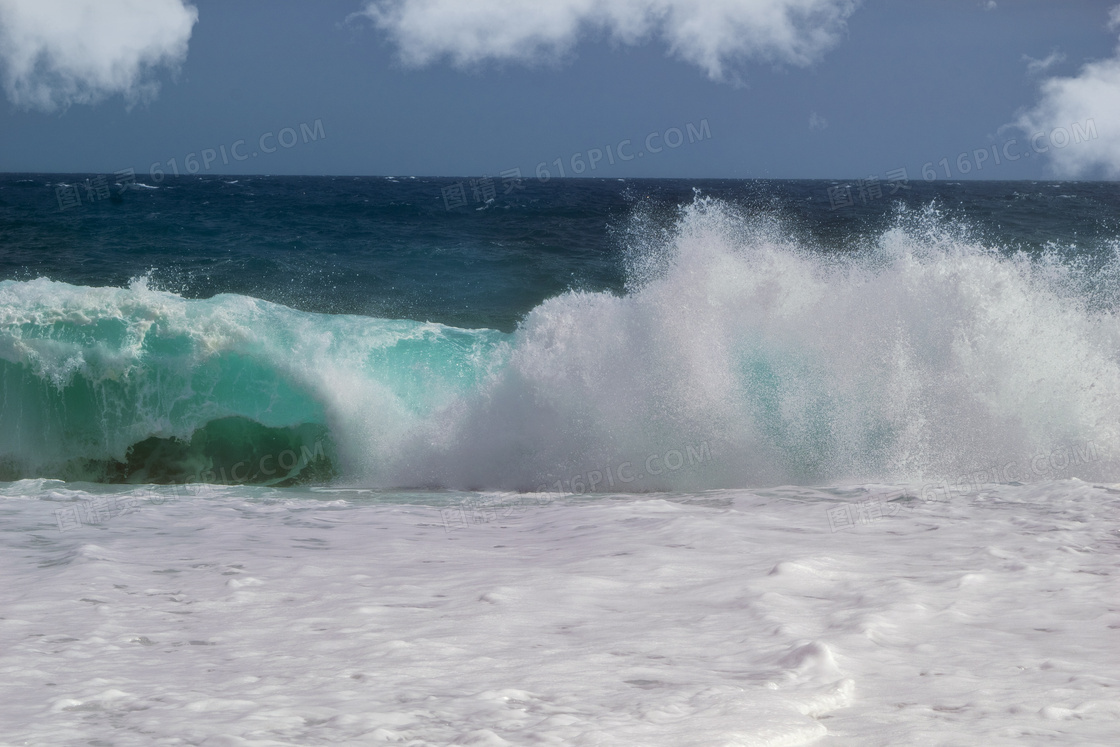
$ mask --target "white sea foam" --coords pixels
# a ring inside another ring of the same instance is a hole
[[[202,497],[166,492],[163,503],[148,502],[59,532],[57,512],[109,498],[134,499],[135,492],[33,481],[1,485],[0,668],[9,687],[0,703],[0,742],[13,744],[234,745],[380,744],[753,745],[845,745],[1061,743],[1105,746],[1115,742],[1120,663],[1112,653],[1117,625],[1115,559],[1120,546],[1120,489],[1071,480],[1026,486],[991,486],[972,498],[925,502],[898,497],[917,494],[917,485],[724,491],[496,507],[471,494],[392,494],[340,489],[213,488]]]

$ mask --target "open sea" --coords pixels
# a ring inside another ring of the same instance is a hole
[[[158,184],[90,175],[0,175],[0,530],[0,744],[181,745],[990,745],[1120,743],[1120,658],[1114,657],[1120,621],[1120,184],[1099,182],[867,182],[686,180],[495,180],[398,177],[167,177]]]

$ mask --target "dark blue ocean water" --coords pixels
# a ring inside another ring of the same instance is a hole
[[[531,308],[568,289],[622,292],[630,221],[638,208],[669,230],[677,222],[679,206],[692,202],[695,190],[739,207],[749,214],[780,217],[785,230],[802,245],[828,253],[861,249],[897,222],[899,205],[916,210],[935,204],[948,219],[968,224],[978,238],[1004,250],[1036,253],[1052,245],[1072,253],[1097,254],[1120,235],[1120,188],[1110,182],[912,182],[892,195],[885,182],[875,194],[861,196],[856,182],[685,180],[524,180],[507,194],[499,181],[488,207],[472,193],[470,179],[342,177],[168,177],[155,189],[111,189],[109,197],[60,208],[58,184],[80,186],[97,175],[2,175],[0,179],[0,279],[29,279],[41,276],[78,285],[126,286],[131,278],[150,276],[152,285],[193,299],[234,292],[309,311],[437,321],[458,326],[483,326],[510,331]],[[448,209],[443,191],[461,184],[467,205]],[[836,207],[849,195],[852,205]]]
[[[1030,451],[1092,441],[1104,453],[1120,445],[1120,329],[1117,325],[1120,186],[1106,182],[911,182],[905,186],[818,181],[557,180],[485,187],[472,179],[309,177],[180,177],[149,185],[100,182],[97,175],[4,175],[0,185],[0,478],[49,477],[119,481],[222,481],[233,463],[257,464],[245,482],[337,481],[381,487],[533,488],[655,453],[709,449],[714,457],[704,471],[683,470],[641,483],[641,490],[885,480],[958,473]],[[264,474],[261,459],[285,451],[310,458]],[[1111,474],[1103,458],[1083,473]]]

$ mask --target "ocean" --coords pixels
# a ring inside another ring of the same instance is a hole
[[[698,745],[1113,744],[1120,733],[1120,664],[1107,657],[1119,625],[1115,563],[1120,537],[1120,185],[1101,182],[891,182],[353,177],[14,175],[0,175],[0,660],[10,687],[1,709],[0,743],[132,745],[478,744]]]

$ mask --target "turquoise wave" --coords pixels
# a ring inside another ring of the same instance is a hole
[[[43,279],[0,282],[0,479],[38,477],[129,482],[236,482],[278,484],[325,481],[388,488],[653,491],[777,485],[888,482],[985,474],[1039,475],[1036,464],[1059,465],[1044,476],[1120,479],[1120,259],[1103,255],[1092,267],[1055,253],[1033,257],[985,245],[932,212],[907,218],[852,255],[829,255],[799,247],[776,221],[755,220],[718,201],[701,198],[683,208],[674,232],[636,217],[630,287],[626,294],[566,292],[532,308],[511,334],[415,321],[307,313],[237,294],[192,301],[137,281],[127,288],[86,288]]]
[[[205,300],[190,300],[134,282],[130,288],[88,288],[40,279],[28,282],[0,281],[0,480],[37,476],[129,482],[225,481],[222,476],[234,473],[233,481],[283,484],[298,479],[326,479],[339,475],[342,453],[332,428],[356,391],[362,393],[352,405],[392,410],[404,422],[425,417],[452,398],[476,387],[505,340],[501,332],[464,330],[420,322],[304,313],[252,298],[228,294]]]

